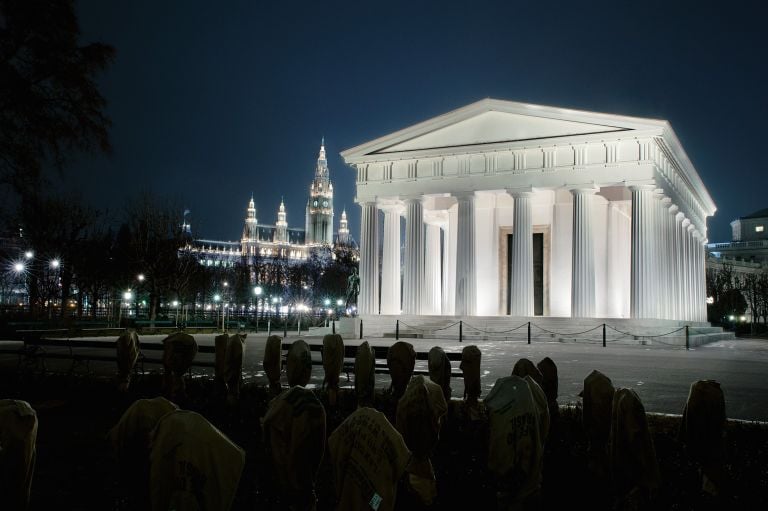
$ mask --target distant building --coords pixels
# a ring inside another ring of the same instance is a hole
[[[708,267],[716,268],[723,264],[731,264],[736,271],[749,272],[764,268],[768,263],[768,207],[735,220],[731,222],[732,234],[732,242],[710,243],[706,245],[708,254],[707,263]]]
[[[252,264],[258,257],[281,258],[297,261],[306,259],[314,252],[329,253],[334,246],[347,246],[356,249],[355,242],[349,233],[346,211],[342,212],[337,236],[333,234],[334,209],[333,198],[333,187],[330,176],[323,139],[321,143],[313,180],[310,185],[309,193],[305,213],[305,229],[289,227],[287,211],[282,198],[277,211],[275,224],[258,223],[256,206],[252,195],[248,203],[242,234],[240,241],[221,241],[205,239],[195,239],[186,249],[195,255],[201,263],[207,266],[230,266],[243,261]]]

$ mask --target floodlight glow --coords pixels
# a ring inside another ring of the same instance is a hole
[[[730,321],[734,321],[735,317],[732,315],[730,315],[729,318]]]
[[[714,302],[714,297],[710,297],[712,296],[708,297],[707,296],[706,303],[709,304],[713,304]]]
[[[60,262],[59,259],[54,259],[50,261],[50,267],[54,269],[58,268],[60,266]]]
[[[25,271],[25,267],[24,263],[20,262],[18,262],[14,264],[13,268],[15,272],[20,273],[24,272]]]
[[[262,294],[263,290],[261,286],[256,286],[254,289],[254,293],[256,296],[260,296]]]
[[[143,274],[139,274],[137,275],[137,279],[139,282],[143,282],[145,279],[145,275]]]
[[[277,297],[272,297],[271,302],[273,303],[277,303],[278,301]]]
[[[324,301],[324,305],[327,306],[331,305],[330,304],[330,299],[327,299],[327,297]]]
[[[226,281],[224,281],[223,284],[224,287],[228,287],[228,282]]]
[[[133,297],[132,292],[129,290],[124,293],[124,298],[126,301],[130,301]]]
[[[172,303],[172,304],[174,307],[178,307],[179,303],[178,301],[174,300]]]
[[[343,301],[342,299],[338,299],[336,302],[337,306],[342,306],[344,302]]]
[[[741,316],[740,319],[741,322],[745,322],[746,321],[746,317],[745,316]]]
[[[216,294],[213,296],[213,300],[216,302],[220,301],[221,298],[219,294]]]
[[[30,259],[33,258],[34,254],[34,252],[30,250],[25,252],[25,257],[26,259]]]

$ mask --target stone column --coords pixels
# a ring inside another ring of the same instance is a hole
[[[681,247],[681,273],[680,277],[681,289],[681,299],[682,315],[681,319],[686,320],[690,320],[691,316],[690,274],[690,246],[688,238],[688,229],[690,226],[690,219],[683,217],[680,223],[680,229],[679,236]]]
[[[705,281],[703,263],[704,263],[703,256],[704,251],[703,242],[703,236],[697,231],[693,231],[693,238],[694,274],[694,286],[695,284],[693,306],[694,304],[694,321],[705,321],[706,317],[702,318],[702,304],[706,304],[705,289]]]
[[[510,191],[514,200],[513,217],[513,224],[511,274],[511,305],[510,310],[511,316],[529,317],[534,315],[533,291],[533,275],[532,210],[531,201],[533,193],[529,191]]]
[[[663,196],[659,200],[660,205],[659,214],[659,239],[660,246],[658,253],[660,269],[657,296],[659,296],[659,306],[658,317],[664,319],[668,319],[672,318],[671,308],[674,302],[673,298],[672,273],[670,263],[670,255],[671,249],[669,225],[669,208],[671,204],[671,198]]]
[[[443,315],[455,315],[456,264],[457,242],[456,238],[457,218],[457,207],[447,209],[443,229],[443,261],[442,312]]]
[[[378,247],[379,235],[378,211],[375,202],[366,202],[361,204],[362,214],[361,220],[360,253],[360,292],[357,305],[359,314],[379,314],[379,252]]]
[[[592,199],[597,190],[592,188],[570,190],[573,195],[573,206],[572,271],[571,308],[571,317],[595,317],[595,280],[594,257],[594,246],[592,222]]]
[[[635,318],[653,318],[655,310],[654,303],[655,298],[653,282],[656,270],[654,257],[655,243],[654,234],[655,200],[653,196],[654,185],[630,186],[632,197],[631,238],[631,278],[630,317]]]
[[[379,206],[384,212],[384,233],[382,263],[381,306],[381,314],[399,314],[401,310],[401,300],[400,245],[400,217],[403,207],[398,203],[384,203]]]
[[[411,315],[421,315],[421,296],[424,285],[424,260],[425,254],[423,212],[422,200],[420,197],[406,200],[406,228],[403,282],[404,287],[403,298],[403,313]]]
[[[437,224],[426,224],[426,242],[424,264],[424,283],[422,307],[421,313],[425,315],[437,315],[441,314],[441,258],[441,227]]]
[[[677,219],[679,208],[676,204],[671,204],[668,209],[668,215],[667,220],[668,224],[669,244],[669,255],[668,259],[669,269],[669,284],[671,287],[670,319],[680,319],[680,302],[679,271],[678,267],[679,255],[679,249],[677,237],[678,226]]]
[[[475,197],[473,192],[456,195],[458,206],[457,239],[456,272],[455,315],[462,316],[470,316],[476,314],[476,293],[474,209]]]

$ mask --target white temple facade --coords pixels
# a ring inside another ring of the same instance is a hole
[[[342,152],[345,162],[356,170],[356,202],[361,205],[360,266],[361,291],[357,301],[361,315],[422,315],[670,319],[706,322],[705,253],[707,218],[715,213],[715,205],[667,120],[662,121],[486,99]]]

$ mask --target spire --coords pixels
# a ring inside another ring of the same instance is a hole
[[[328,180],[328,168],[327,164],[326,153],[324,145],[324,136],[321,140],[321,146],[319,152],[316,168],[316,179]]]

